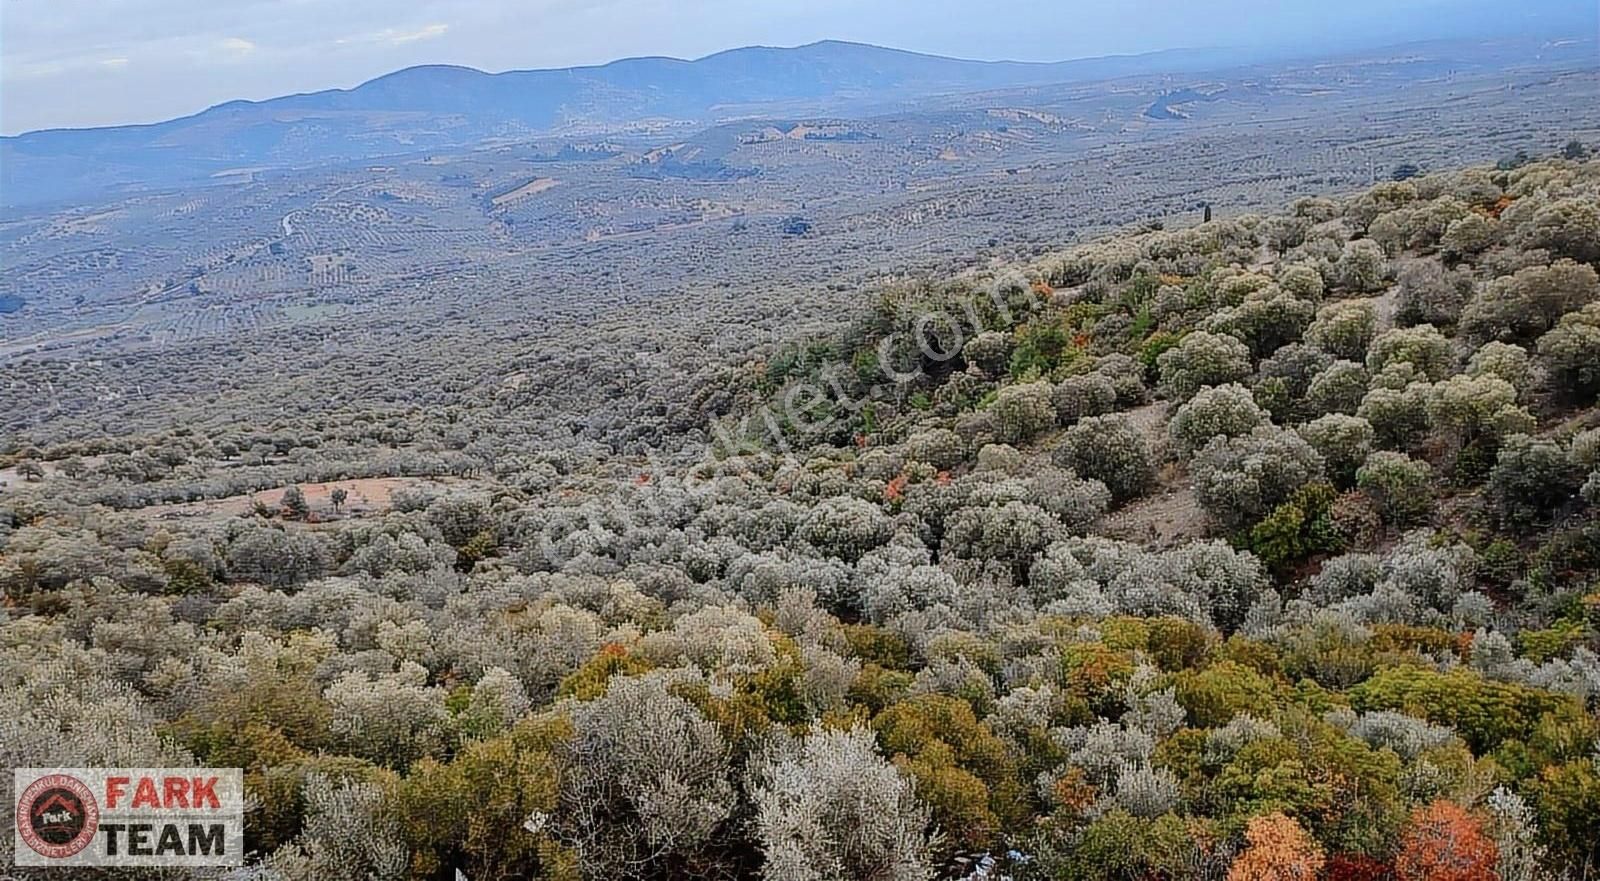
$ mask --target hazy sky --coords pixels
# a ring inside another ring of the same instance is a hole
[[[830,37],[966,57],[1047,60],[1172,48],[1288,43],[1310,45],[1331,38],[1370,42],[1499,29],[1484,20],[1504,16],[1506,25],[1524,26],[1531,7],[1578,21],[1600,6],[1595,0],[988,0],[420,0],[0,0],[0,132],[10,134],[39,128],[153,121],[194,112],[222,101],[351,86],[394,69],[421,63],[457,63],[489,70],[569,66],[649,54],[694,57],[745,44],[794,45]]]

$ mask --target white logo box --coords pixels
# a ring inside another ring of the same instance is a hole
[[[115,866],[242,866],[244,797],[241,769],[201,768],[17,768],[13,788],[15,859],[17,866]]]

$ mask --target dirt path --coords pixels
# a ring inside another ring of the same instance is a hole
[[[1372,305],[1376,320],[1376,332],[1380,334],[1395,327],[1395,321],[1398,305],[1398,286],[1392,286],[1381,295],[1371,298],[1368,302]]]
[[[1113,512],[1102,521],[1099,532],[1109,537],[1142,543],[1152,547],[1169,547],[1206,534],[1206,517],[1198,502],[1188,475],[1170,467],[1162,469],[1162,480],[1155,491]],[[1143,435],[1153,454],[1159,455],[1166,444],[1166,429],[1170,404],[1164,401],[1157,401],[1127,412],[1130,423]]]
[[[1180,482],[1162,487],[1153,494],[1135,501],[1109,515],[1102,521],[1099,532],[1108,537],[1141,543],[1153,548],[1173,547],[1186,541],[1206,537],[1206,518],[1188,477],[1184,476]]]

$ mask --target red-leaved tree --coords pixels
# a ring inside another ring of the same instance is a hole
[[[1495,869],[1498,854],[1494,842],[1483,833],[1480,823],[1461,806],[1446,800],[1437,800],[1425,808],[1414,811],[1395,864],[1400,881],[1497,881]]]
[[[1296,820],[1280,812],[1251,818],[1246,829],[1247,847],[1232,864],[1227,877],[1228,881],[1313,881],[1324,863],[1324,856],[1319,846]]]

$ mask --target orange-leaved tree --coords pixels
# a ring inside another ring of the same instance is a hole
[[[1245,835],[1248,845],[1231,866],[1227,876],[1228,881],[1314,881],[1325,860],[1322,850],[1297,820],[1282,813],[1273,813],[1250,818]]]
[[[1496,881],[1497,848],[1493,841],[1484,834],[1480,822],[1459,805],[1442,799],[1414,811],[1396,860],[1396,869],[1400,881]]]

